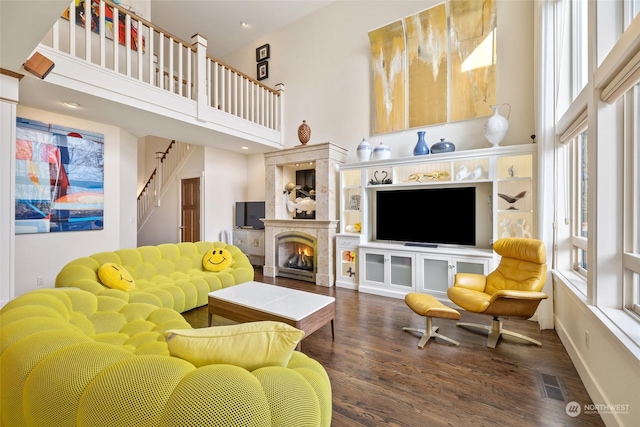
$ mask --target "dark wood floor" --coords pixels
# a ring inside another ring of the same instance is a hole
[[[538,347],[513,338],[502,338],[495,349],[486,347],[486,335],[457,326],[455,321],[435,319],[433,324],[440,327],[439,332],[460,342],[459,348],[442,340],[430,340],[422,350],[417,348],[418,336],[401,330],[403,326],[424,328],[425,319],[412,312],[402,300],[377,296],[339,288],[326,288],[290,279],[265,277],[257,268],[255,280],[336,297],[336,337],[332,342],[330,324],[304,338],[301,351],[323,364],[331,380],[334,408],[332,426],[518,426],[604,426],[598,414],[581,414],[574,418],[567,415],[566,407],[569,402],[577,402],[581,407],[592,402],[556,333],[552,330],[539,330],[537,323],[526,320],[505,320],[505,328],[522,333],[542,342],[544,346]],[[207,327],[207,307],[202,307],[183,314],[193,327]],[[461,321],[489,324],[490,317],[461,311]],[[215,316],[212,324],[227,324],[231,321]]]

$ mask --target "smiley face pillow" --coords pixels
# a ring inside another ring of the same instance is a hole
[[[135,283],[133,278],[129,272],[123,267],[117,264],[110,262],[101,265],[98,271],[98,275],[102,284],[110,288],[117,289],[127,292],[133,290],[135,287]]]
[[[216,248],[211,250],[207,251],[203,257],[203,268],[208,271],[219,272],[231,266],[233,259],[231,253],[226,249],[220,248]]]

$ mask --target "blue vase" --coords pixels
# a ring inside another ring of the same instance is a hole
[[[425,131],[419,131],[417,132],[418,136],[418,141],[413,151],[414,156],[423,155],[429,154],[429,149],[426,143],[424,138],[425,134]]]

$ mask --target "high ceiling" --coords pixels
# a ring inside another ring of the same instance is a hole
[[[258,0],[249,1],[239,0],[151,0],[151,12],[152,22],[183,40],[189,41],[196,32],[208,39],[208,51],[213,57],[222,58],[227,54],[247,45],[258,39],[326,6],[336,0],[288,0],[280,1]],[[124,3],[128,0],[120,0]]]
[[[0,67],[27,75],[20,83],[20,105],[118,126],[138,137],[150,135],[163,136],[156,133],[160,128],[158,118],[151,114],[132,108],[127,108],[104,99],[70,90],[60,86],[49,84],[30,75],[20,67],[65,8],[69,1],[53,0],[0,0]],[[208,39],[208,52],[213,56],[219,58],[242,47],[255,43],[265,35],[284,27],[336,0],[291,0],[279,1],[257,0],[250,1],[238,0],[151,0],[151,23],[188,42],[196,32]],[[203,129],[167,120],[180,129],[185,141],[189,141],[190,131],[195,141],[203,138]],[[67,99],[81,104],[84,108],[71,111],[61,103]],[[130,0],[119,0],[120,4],[126,7]],[[23,16],[32,16],[30,20],[23,20]],[[22,34],[17,39],[14,34]],[[253,148],[261,149],[250,143]]]

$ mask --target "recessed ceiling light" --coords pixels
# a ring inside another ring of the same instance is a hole
[[[68,101],[63,101],[63,104],[71,108],[79,108],[80,106],[80,104],[74,102]]]
[[[241,27],[245,28],[249,26],[249,24],[247,22],[243,21],[240,22]]]
[[[247,150],[250,148],[246,146],[242,146],[241,149],[243,150]]]

